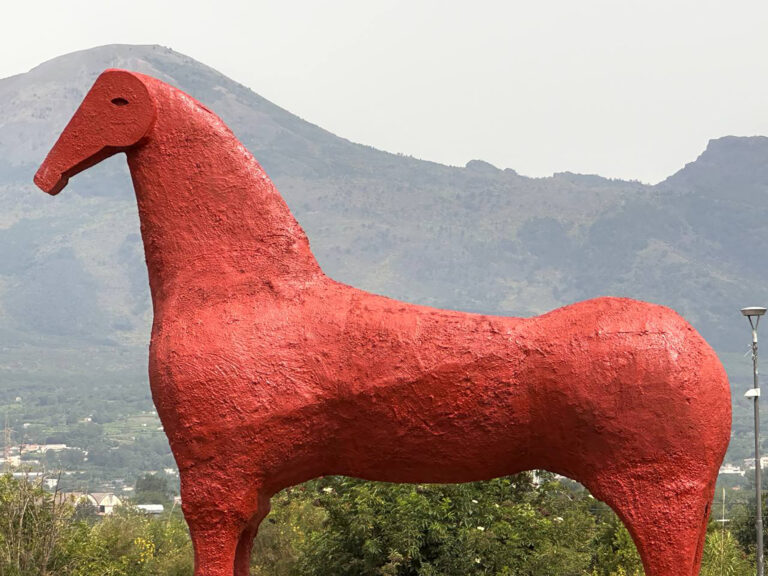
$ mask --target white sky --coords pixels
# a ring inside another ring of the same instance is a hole
[[[476,158],[535,177],[566,170],[656,183],[696,158],[709,139],[727,135],[768,135],[768,3],[764,0],[522,0],[427,1],[311,0],[291,1],[29,0],[3,2],[0,23],[0,78],[23,72],[43,61],[68,52],[109,43],[162,44],[204,62],[288,110],[343,137],[379,148],[457,166]]]

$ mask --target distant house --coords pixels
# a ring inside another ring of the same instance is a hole
[[[148,514],[154,515],[161,514],[164,510],[164,506],[161,504],[141,504],[134,506],[138,509]]]
[[[85,493],[79,492],[56,492],[55,497],[55,501],[57,505],[63,503],[67,502],[75,505],[81,501],[87,500]]]
[[[755,458],[748,458],[743,460],[744,466],[746,470],[751,470],[755,468]],[[764,456],[760,458],[761,468],[768,468],[768,456]]]
[[[745,471],[740,467],[736,466],[732,464],[725,464],[719,469],[719,474],[726,475],[744,475]]]
[[[93,493],[71,492],[63,492],[59,494],[59,501],[68,501],[74,504],[81,502],[86,502],[96,508],[97,514],[102,515],[108,515],[113,513],[115,507],[122,505],[122,501],[114,493]]]
[[[99,514],[107,515],[112,513],[115,507],[122,505],[122,501],[114,493],[91,493],[87,495],[89,502],[96,506]]]
[[[28,453],[39,452],[44,453],[48,451],[62,451],[68,448],[66,444],[23,444],[20,449],[22,454]]]
[[[20,466],[21,462],[21,457],[18,455],[10,455],[7,459],[3,457],[0,457],[0,464],[7,465],[12,467],[16,467]]]
[[[26,480],[39,478],[44,476],[44,472],[24,471],[22,472],[13,472],[12,474],[13,478],[17,479]]]

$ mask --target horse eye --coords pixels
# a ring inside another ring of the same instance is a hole
[[[123,98],[119,97],[111,100],[112,104],[119,106],[123,106],[128,105],[129,101]]]

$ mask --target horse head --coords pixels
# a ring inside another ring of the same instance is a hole
[[[90,90],[35,175],[34,182],[46,192],[54,196],[65,187],[69,178],[111,156],[141,144],[146,138],[154,124],[156,113],[154,102],[144,82],[136,75],[127,71],[111,69],[102,73]]]

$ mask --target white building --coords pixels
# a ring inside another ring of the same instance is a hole
[[[747,458],[743,460],[745,470],[751,470],[755,468],[755,458]],[[764,456],[760,458],[761,468],[763,469],[768,468],[768,456]]]
[[[94,493],[69,492],[65,493],[59,493],[59,497],[61,501],[69,501],[75,504],[82,501],[90,504],[96,508],[97,514],[102,515],[108,515],[113,513],[115,507],[122,505],[122,501],[114,493]]]
[[[122,505],[122,501],[114,493],[91,493],[87,495],[88,501],[96,507],[99,514],[107,515],[113,513],[115,507]]]
[[[155,515],[161,514],[164,510],[164,506],[161,504],[140,504],[135,506],[138,509],[143,511],[148,514]]]
[[[744,475],[745,471],[740,467],[738,467],[732,464],[725,464],[719,469],[719,474],[726,475]]]

